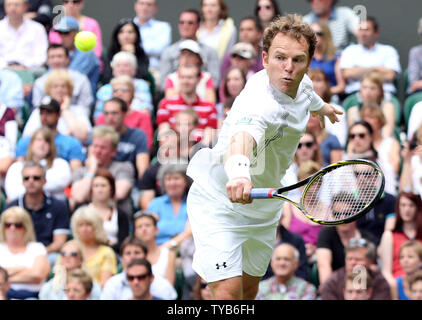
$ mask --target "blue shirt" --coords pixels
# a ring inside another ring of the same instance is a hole
[[[95,96],[97,89],[97,85],[99,78],[100,74],[99,63],[98,59],[93,51],[84,52],[79,50],[75,48],[75,50],[70,53],[71,63],[70,61],[69,69],[75,70],[87,76],[89,80],[91,85],[92,95]]]
[[[405,293],[403,282],[403,277],[398,277],[397,280],[398,298],[400,300],[412,300],[412,299],[408,297]]]
[[[323,157],[323,168],[331,163],[330,156],[332,150],[342,150],[341,144],[340,143],[338,139],[335,135],[328,133],[327,137],[324,139],[320,145],[320,149]]]
[[[331,86],[336,86],[337,82],[335,72],[335,65],[337,61],[338,57],[337,55],[334,59],[330,60],[317,60],[313,58],[310,65],[310,69],[321,69],[328,77],[330,81]]]
[[[58,133],[55,137],[56,152],[58,157],[62,158],[69,162],[69,161],[74,160],[79,160],[83,162],[85,159],[85,155],[83,152],[82,146],[79,140],[74,137]],[[31,137],[23,137],[17,142],[16,153],[16,158],[18,157],[25,156],[27,152],[27,149],[31,139]]]
[[[162,196],[154,198],[150,203],[148,207],[148,210],[155,213],[159,215],[159,220],[157,226],[159,231],[156,237],[156,241],[158,245],[160,245],[168,241],[177,234],[182,233],[185,229],[187,219],[186,198],[183,201],[178,213],[174,212],[169,196],[167,194]]]
[[[21,80],[19,76],[15,72],[8,70],[0,70],[0,101],[8,107],[11,108],[16,108],[19,110],[21,109],[24,103],[23,85]]]

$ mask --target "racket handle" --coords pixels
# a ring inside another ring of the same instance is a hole
[[[251,188],[250,197],[252,199],[259,199],[272,198],[275,189],[273,188],[253,188],[252,190]]]

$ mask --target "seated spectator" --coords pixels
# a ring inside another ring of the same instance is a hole
[[[102,76],[102,83],[108,83],[114,75],[113,66],[113,61],[116,55],[121,52],[125,52],[133,54],[136,62],[133,77],[137,79],[143,79],[144,81],[148,80],[148,75],[149,59],[142,46],[142,42],[140,32],[138,26],[130,19],[122,18],[114,28],[111,34],[112,35],[107,54],[104,58],[104,68]]]
[[[58,44],[52,44],[48,46],[47,55],[47,61],[48,71],[43,75],[35,80],[32,92],[32,106],[36,107],[40,105],[42,98],[46,95],[45,90],[45,83],[51,71],[58,69],[66,69],[73,81],[73,88],[71,98],[71,105],[77,105],[83,107],[89,111],[93,102],[93,96],[89,84],[89,80],[85,74],[80,73],[80,72],[69,68],[70,59],[69,50],[62,45]],[[87,115],[89,115],[88,111]]]
[[[422,90],[422,44],[412,47],[409,52],[408,66],[407,71],[408,69],[408,85],[407,94],[411,94],[416,92]],[[422,37],[422,18],[419,20],[417,32],[420,37]]]
[[[134,259],[145,258],[147,253],[147,247],[140,239],[133,237],[128,237],[123,242],[120,251],[121,262],[123,271],[115,275],[106,282],[101,294],[101,300],[127,300],[131,298],[132,294],[127,277],[126,270],[129,263]],[[153,270],[154,278],[151,284],[150,290],[152,295],[164,300],[175,300],[177,297],[177,292],[171,283],[165,278],[157,274]]]
[[[358,43],[350,45],[342,51],[341,58],[340,67],[347,82],[345,90],[346,94],[354,93],[360,90],[362,77],[367,73],[371,71],[376,71],[380,73],[383,83],[384,93],[396,94],[396,89],[393,83],[398,74],[401,72],[401,68],[398,53],[396,49],[389,45],[381,44],[377,42],[379,35],[379,28],[377,20],[369,15],[365,20],[361,22],[357,34]]]
[[[147,248],[147,252],[146,257],[152,265],[153,273],[165,278],[173,285],[174,285],[176,274],[175,266],[176,256],[175,252],[166,247],[157,245],[157,236],[159,232],[157,225],[157,219],[154,215],[145,213],[141,211],[136,214],[134,218],[134,236],[144,242]]]
[[[422,271],[417,271],[409,280],[409,284],[410,294],[411,300],[422,300]]]
[[[54,277],[44,284],[41,289],[39,295],[39,300],[66,300],[66,274],[74,270],[79,270],[84,268],[84,257],[81,245],[77,240],[69,240],[64,244],[60,253],[57,263],[54,268]],[[101,289],[97,282],[93,281],[93,285],[90,294],[89,299],[96,300],[100,299]]]
[[[29,5],[27,10],[25,14],[25,17],[32,19],[38,22],[43,24],[47,31],[47,27],[50,26],[51,28],[52,12],[52,6],[50,0],[29,0],[27,1]]]
[[[72,78],[66,69],[57,69],[50,72],[45,82],[45,94],[56,100],[60,106],[60,119],[57,127],[59,132],[65,135],[71,135],[78,139],[82,143],[86,142],[92,129],[92,127],[89,119],[90,115],[89,106],[72,105],[71,102],[74,86]],[[31,114],[27,122],[23,131],[23,136],[32,136],[35,130],[42,126],[41,121],[40,108],[35,108]]]
[[[397,282],[397,290],[398,288],[397,296],[399,300],[411,300],[411,291],[409,287],[409,279],[417,272],[421,269],[422,263],[422,244],[419,242],[414,240],[410,240],[405,242],[400,246],[399,257],[400,266],[405,273],[403,276],[396,278]]]
[[[10,284],[9,277],[7,270],[0,266],[0,301],[3,300],[7,300],[7,292],[8,292],[10,288]]]
[[[422,101],[418,101],[420,102],[415,103],[411,110],[408,120],[407,129],[407,140],[411,141],[411,140],[415,138],[416,132],[418,129],[422,124],[422,118],[418,116],[420,115],[422,111]]]
[[[127,268],[126,275],[130,288],[132,292],[132,296],[131,300],[162,300],[151,294],[151,287],[154,277],[151,266],[150,262],[145,258],[135,258],[128,264]]]
[[[124,122],[129,108],[127,103],[119,97],[114,97],[105,102],[104,108],[105,124],[114,128],[118,133],[120,137],[117,147],[117,153],[114,159],[115,161],[124,162],[128,161],[131,162],[135,169],[134,178],[140,178],[144,172],[149,166],[150,161],[149,150],[147,144],[147,137],[144,131],[134,128],[128,127]]]
[[[200,80],[196,87],[196,92],[200,99],[211,103],[215,104],[217,99],[215,85],[213,81],[211,73],[203,70],[203,59],[201,55],[201,49],[199,44],[193,40],[189,39],[181,42],[179,47],[180,53],[178,59],[178,70],[166,76],[163,90],[166,98],[170,98],[176,96],[180,93],[180,79],[179,68],[183,66],[188,66],[192,64],[198,66],[200,70]]]
[[[61,200],[66,200],[65,192],[65,188],[68,187],[71,181],[71,171],[70,166],[67,161],[61,158],[57,157],[53,133],[48,127],[42,127],[35,131],[31,139],[24,161],[18,161],[13,163],[10,167],[5,177],[4,186],[8,200],[14,200],[25,193],[24,178],[22,170],[26,162],[37,162],[44,166],[46,171],[46,180],[43,189],[47,194],[54,196]]]
[[[259,283],[259,287],[256,299],[259,300],[312,300],[316,299],[316,288],[310,283],[302,279],[295,276],[295,272],[299,265],[299,253],[297,249],[291,245],[286,243],[282,243],[275,247],[270,263],[274,274],[274,276]]]
[[[61,108],[59,102],[48,96],[43,98],[39,107],[40,121],[42,126],[48,127],[54,133],[54,140],[58,157],[68,161],[72,171],[82,166],[82,162],[86,159],[82,149],[82,145],[79,140],[72,136],[61,134],[58,130],[58,125],[61,118]],[[16,160],[23,160],[27,153],[28,146],[31,140],[30,136],[25,137],[21,137],[18,141],[16,148]]]
[[[90,191],[90,206],[96,209],[101,214],[103,221],[103,226],[107,233],[108,242],[107,244],[113,248],[117,255],[123,241],[129,234],[130,222],[128,216],[128,214],[118,209],[115,202],[116,186],[115,180],[112,174],[107,170],[102,168],[98,168],[91,184]]]
[[[165,98],[160,102],[157,113],[157,119],[158,131],[166,130],[170,128],[175,129],[175,115],[182,110],[192,108],[197,113],[199,120],[195,140],[198,141],[203,138],[204,130],[208,127],[213,129],[217,129],[217,112],[214,104],[201,100],[196,93],[196,88],[200,80],[200,71],[198,67],[194,65],[187,66],[183,66],[179,68],[180,86],[180,93],[177,97]]]
[[[80,72],[81,73],[86,75],[90,81],[92,93],[94,97],[96,92],[100,71],[100,66],[99,61],[94,52],[92,51],[83,52],[76,48],[74,44],[75,35],[80,31],[78,22],[74,17],[66,16],[59,20],[59,23],[53,27],[54,29],[60,36],[63,46],[69,50],[69,54],[71,58],[69,68]]]
[[[330,29],[327,23],[320,21],[316,21],[312,23],[311,27],[315,33],[317,40],[315,52],[310,65],[310,69],[321,69],[326,75],[329,80],[329,88],[330,96],[343,95],[346,86],[346,82],[340,69],[340,56],[336,53],[336,49],[334,45]]]
[[[348,125],[351,126],[355,122],[361,119],[359,111],[363,105],[374,104],[381,108],[385,118],[385,123],[381,132],[383,137],[390,137],[394,135],[394,131],[396,120],[396,114],[394,105],[388,98],[384,96],[383,83],[382,79],[379,73],[375,71],[363,75],[361,83],[361,87],[358,96],[360,101],[359,105],[350,107],[347,111],[347,117]]]
[[[413,137],[410,141],[405,143],[401,153],[403,164],[400,177],[400,190],[407,192],[412,192],[419,195],[422,195],[422,129],[422,123],[418,128]]]
[[[123,75],[112,79],[110,83],[110,89],[111,91],[109,96],[104,102],[114,96],[123,99],[130,107],[125,118],[125,123],[128,127],[143,130],[147,137],[148,148],[151,149],[153,142],[153,125],[152,123],[149,109],[145,108],[138,110],[132,106],[140,101],[141,101],[137,95],[133,80],[128,75]],[[96,117],[96,125],[100,125],[105,123],[105,115],[102,113]],[[146,101],[142,102],[145,104]]]
[[[332,273],[332,274],[321,287],[321,296],[322,300],[358,300],[358,298],[366,298],[366,300],[390,300],[391,298],[388,283],[379,271],[372,267],[376,262],[377,253],[375,244],[362,238],[351,238],[345,247],[345,258],[344,267],[340,268]],[[371,286],[364,282],[366,278],[371,278]],[[351,281],[355,286],[350,286]]]
[[[67,273],[66,282],[66,290],[65,288],[67,300],[89,300],[93,286],[93,281],[91,276],[87,272],[82,269],[75,269]]]
[[[256,0],[254,10],[254,14],[256,18],[262,26],[264,30],[268,27],[271,21],[276,17],[280,15],[282,15],[282,11],[280,9],[276,0]]]
[[[16,120],[14,111],[10,108],[5,105],[0,103],[0,178],[2,182],[7,173],[9,168],[13,163],[14,161],[16,145],[18,137],[18,124]]]
[[[22,108],[24,105],[24,89],[22,81],[18,75],[14,72],[10,70],[0,68],[0,103],[5,105],[14,111],[16,119],[18,122],[19,128],[22,129],[24,125],[22,117]]]
[[[253,62],[256,57],[257,53],[254,47],[250,43],[246,42],[237,42],[230,50],[230,58],[231,66],[236,66],[241,68],[245,74],[248,80],[255,72],[252,67],[253,67]],[[221,89],[221,83],[220,86]]]
[[[104,229],[101,214],[96,210],[88,206],[82,206],[73,213],[71,220],[72,232],[74,239],[80,242],[85,260],[85,265],[86,269],[94,280],[99,283],[102,288],[108,279],[117,273],[117,258],[112,248],[107,245],[107,235]]]
[[[90,31],[94,33],[96,37],[96,45],[93,50],[98,59],[101,60],[102,56],[102,33],[101,28],[97,20],[91,17],[81,14],[84,7],[84,0],[62,0],[62,4],[64,7],[67,16],[75,18],[78,23],[80,31]],[[50,30],[49,35],[49,43],[56,44],[61,44],[63,41],[58,32],[54,30]]]
[[[383,234],[379,248],[379,255],[382,273],[389,283],[393,297],[397,296],[396,278],[404,275],[405,273],[400,264],[400,259],[399,254],[401,245],[408,240],[416,240],[422,243],[422,225],[421,218],[422,202],[420,196],[412,193],[401,192],[398,197],[396,207],[396,211],[395,224],[393,230],[386,230]]]
[[[70,212],[66,202],[44,193],[43,187],[46,183],[46,168],[38,162],[28,162],[23,165],[21,173],[25,193],[21,195],[16,199],[7,204],[7,208],[18,206],[26,210],[31,216],[35,231],[36,241],[42,243],[45,247],[50,265],[54,264],[63,245],[66,241],[67,237],[70,232],[69,227]]]
[[[106,169],[112,174],[115,182],[113,185],[115,192],[113,199],[117,204],[117,208],[126,214],[130,219],[132,215],[132,206],[130,196],[131,189],[134,184],[134,169],[132,164],[128,161],[124,162],[115,161],[114,158],[117,152],[117,148],[119,136],[112,127],[103,125],[94,127],[93,138],[89,153],[84,166],[74,171],[72,179],[71,194],[69,201],[72,208],[88,203],[92,190],[93,181],[100,169]]]
[[[42,243],[36,242],[34,228],[31,217],[27,211],[17,206],[8,209],[3,212],[0,218],[0,267],[5,268],[9,276],[10,288],[7,294],[7,299],[37,299],[39,291],[50,272],[50,266],[47,257],[46,249]]]
[[[6,15],[0,22],[0,69],[7,67],[15,69],[24,70],[35,71],[41,67],[45,62],[48,43],[46,31],[41,24],[25,17],[25,13],[28,8],[28,3],[24,0],[4,0],[4,7]]]
[[[208,283],[199,276],[196,276],[196,280],[192,293],[192,300],[212,300],[210,288],[209,289]]]

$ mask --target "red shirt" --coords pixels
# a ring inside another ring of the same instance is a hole
[[[202,100],[197,96],[196,102],[189,104],[180,95],[175,97],[162,99],[158,107],[156,120],[158,127],[161,123],[168,122],[174,130],[175,119],[175,115],[180,111],[188,109],[190,106],[195,111],[198,117],[198,138],[201,139],[203,131],[206,127],[217,129],[217,111],[215,105],[209,102]]]
[[[125,125],[131,128],[135,128],[140,129],[144,131],[147,137],[147,141],[148,149],[151,150],[153,143],[153,128],[151,118],[149,115],[144,112],[136,111],[131,109],[126,116],[124,121]],[[105,118],[103,113],[96,119],[96,125],[105,124]]]
[[[411,240],[402,232],[393,232],[393,259],[392,268],[393,276],[396,278],[405,275],[405,272],[403,271],[399,261],[399,257],[400,247],[403,243],[409,240]],[[415,239],[417,240],[422,243],[422,239]]]

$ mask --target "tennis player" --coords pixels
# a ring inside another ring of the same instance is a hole
[[[280,186],[282,177],[292,161],[300,139],[304,132],[311,112],[328,117],[332,123],[338,122],[337,114],[342,114],[332,106],[325,103],[313,90],[312,82],[306,74],[308,70],[315,48],[316,38],[311,28],[301,20],[299,15],[294,14],[278,18],[265,30],[262,54],[264,69],[252,76],[234,103],[221,129],[217,143],[213,149],[205,148],[197,152],[190,162],[187,173],[194,181],[189,192],[187,202],[188,217],[192,228],[196,250],[193,261],[193,269],[209,283],[213,299],[254,299],[257,293],[259,282],[266,271],[270,260],[275,242],[277,224],[280,219],[283,201],[273,199],[252,201],[249,197],[251,188]]]

